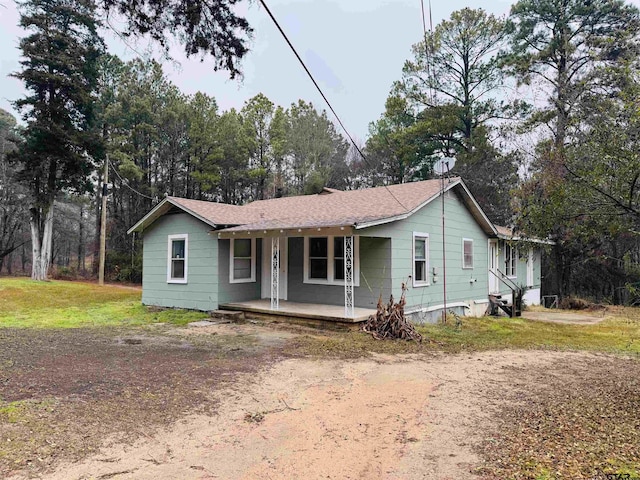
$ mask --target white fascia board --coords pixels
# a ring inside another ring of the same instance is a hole
[[[175,206],[183,210],[184,212],[189,214],[199,220],[215,229],[217,226],[217,224],[205,218],[182,205],[177,202],[170,200],[171,203]]]
[[[435,200],[442,194],[439,192],[425,201],[413,209],[403,214],[367,222],[354,225],[356,230],[372,227],[405,219]],[[462,180],[460,179],[450,183],[445,187],[444,192],[446,192],[458,185],[461,185],[470,200],[481,214],[483,219],[491,229],[494,235],[498,234],[497,230],[492,222],[488,218],[484,212],[480,207]]]
[[[186,213],[205,223],[213,228],[216,228],[216,224],[180,204],[169,197],[165,198],[132,227],[127,232],[127,234],[131,234],[132,232],[144,230],[144,228],[148,226],[146,221],[151,220],[149,224],[153,223],[158,218],[153,218],[156,213],[165,205],[168,203],[182,210]]]
[[[533,243],[540,244],[551,245],[555,245],[557,242],[550,240],[543,240],[517,236],[513,237],[501,234],[496,235],[500,239],[508,241],[520,241]]]
[[[472,202],[474,206],[475,206],[482,216],[487,225],[489,225],[494,235],[498,235],[498,232],[494,224],[490,221],[471,193],[468,188],[461,179],[457,181],[461,185],[468,197]]]
[[[408,218],[411,214],[411,212],[410,212],[394,216],[361,223],[354,223],[354,229],[358,230],[368,228],[385,224],[390,223]]]
[[[145,222],[149,219],[159,210],[167,203],[170,203],[169,198],[164,198],[161,202],[149,211],[146,215],[127,231],[127,234],[130,234],[136,231],[140,230],[140,227],[144,227]]]
[[[419,205],[413,209],[407,212],[402,214],[380,219],[368,222],[358,223],[354,225],[355,229],[362,229],[402,220],[407,218],[427,205],[436,199],[440,196],[441,192],[438,193],[429,198]],[[451,183],[444,189],[444,193],[455,186],[460,183],[459,179]]]

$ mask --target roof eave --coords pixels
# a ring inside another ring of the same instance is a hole
[[[554,245],[557,243],[551,240],[547,240],[531,238],[516,236],[511,236],[502,234],[498,234],[497,237],[500,239],[510,241],[519,241],[539,244],[550,245]]]
[[[363,229],[403,220],[407,218],[424,207],[435,199],[440,195],[441,191],[439,191],[411,210],[400,214],[359,223],[355,225],[355,229]],[[459,179],[449,184],[444,190],[445,192],[452,188],[460,182]]]
[[[167,207],[167,204],[174,206],[182,210],[186,213],[214,228],[218,226],[213,222],[205,218],[176,201],[170,197],[166,197],[131,228],[126,232],[129,234],[142,231],[162,216],[167,213],[170,207]]]
[[[461,185],[464,193],[467,200],[471,202],[473,208],[470,208],[471,213],[479,224],[482,226],[485,232],[489,236],[498,236],[498,231],[494,224],[486,215],[471,193],[466,185],[462,180],[463,179],[458,179],[457,184]],[[476,215],[476,211],[479,215],[479,219]]]
[[[381,218],[364,222],[356,222],[354,226],[355,230],[360,230],[390,223],[408,218],[411,214],[411,211],[406,213],[389,217]]]
[[[134,232],[139,232],[143,231],[148,222],[150,224],[165,213],[165,212],[157,213],[161,210],[164,209],[167,203],[172,203],[168,197],[163,199],[160,203],[153,208],[143,217],[127,231],[127,234],[130,234]]]
[[[406,219],[439,197],[444,190],[439,191],[411,210],[402,214],[387,217],[360,223],[356,225],[356,229],[363,229]],[[497,230],[493,224],[484,213],[471,194],[462,180],[459,178],[445,186],[444,193],[461,184],[461,186],[466,196],[480,215],[480,219],[484,225],[484,229],[487,234],[491,236],[497,235]],[[472,210],[471,212],[478,223],[481,223]]]

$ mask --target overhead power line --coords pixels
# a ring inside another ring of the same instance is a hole
[[[422,23],[423,29],[423,33],[425,42],[425,46],[426,48],[427,36],[426,20],[425,13],[424,0],[421,0]]]
[[[140,196],[153,201],[155,200],[154,198],[146,195],[138,191],[129,185],[127,181],[121,177],[121,176],[118,171],[115,167],[111,162],[112,161],[108,160],[109,164],[109,165],[115,174],[120,180],[123,185],[133,192]]]
[[[422,21],[425,51],[426,66],[429,92],[428,95],[430,103],[434,103],[435,96],[433,90],[431,66],[431,54],[432,56],[431,46],[433,31],[433,24],[431,2],[430,0],[428,4],[429,20],[429,35],[427,35],[427,30],[426,21],[424,0],[421,0]]]
[[[299,62],[314,85],[331,111],[341,127],[365,163],[371,168],[374,168],[369,162],[367,158],[350,134],[344,124],[306,65],[300,56],[290,40],[269,8],[266,4],[265,0],[260,0],[260,4],[264,7],[267,13],[294,54]],[[394,199],[403,209],[408,210],[399,200],[388,187],[386,184],[385,188]]]
[[[429,35],[427,35],[425,15],[424,0],[421,0],[422,18],[423,31],[425,47],[425,54],[427,75],[429,86],[429,100],[432,104],[435,103],[435,97],[432,80],[432,67],[431,69],[432,55],[433,21],[432,16],[431,0],[429,0],[428,6],[429,12]],[[445,174],[444,169],[441,173],[441,198],[442,246],[442,258],[443,280],[443,298],[442,321],[446,324],[447,316],[447,286],[446,263],[446,250],[445,209],[445,186],[444,182]],[[443,168],[446,164],[448,174],[448,162],[445,164],[443,159]]]

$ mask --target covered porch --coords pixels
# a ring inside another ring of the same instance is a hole
[[[251,314],[267,315],[274,317],[281,317],[355,324],[366,321],[370,315],[375,314],[375,309],[371,309],[354,307],[352,311],[345,312],[345,306],[330,305],[313,303],[303,303],[290,301],[280,300],[277,309],[272,308],[271,298],[221,304],[219,309],[234,311],[240,311]]]
[[[357,308],[355,294],[359,286],[360,263],[359,258],[359,240],[351,226],[284,229],[240,230],[233,229],[217,232],[219,239],[231,241],[228,268],[231,276],[235,276],[244,261],[246,275],[256,286],[251,293],[229,296],[218,304],[220,309],[283,317],[349,323],[357,323],[365,320],[375,311],[362,301]],[[244,242],[246,260],[236,254],[240,242]],[[252,242],[252,268],[249,276],[249,238]],[[226,262],[221,253],[221,264],[224,272]],[[372,304],[373,300],[369,299],[367,303]]]

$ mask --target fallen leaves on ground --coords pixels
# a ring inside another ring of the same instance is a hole
[[[558,364],[556,368],[540,371],[524,368],[517,368],[505,373],[512,378],[515,388],[506,393],[506,407],[496,410],[495,429],[479,449],[486,463],[476,471],[484,478],[525,479],[545,480],[558,479],[587,479],[592,480],[608,478],[640,478],[640,362],[636,360],[603,356],[595,356],[577,365]]]

